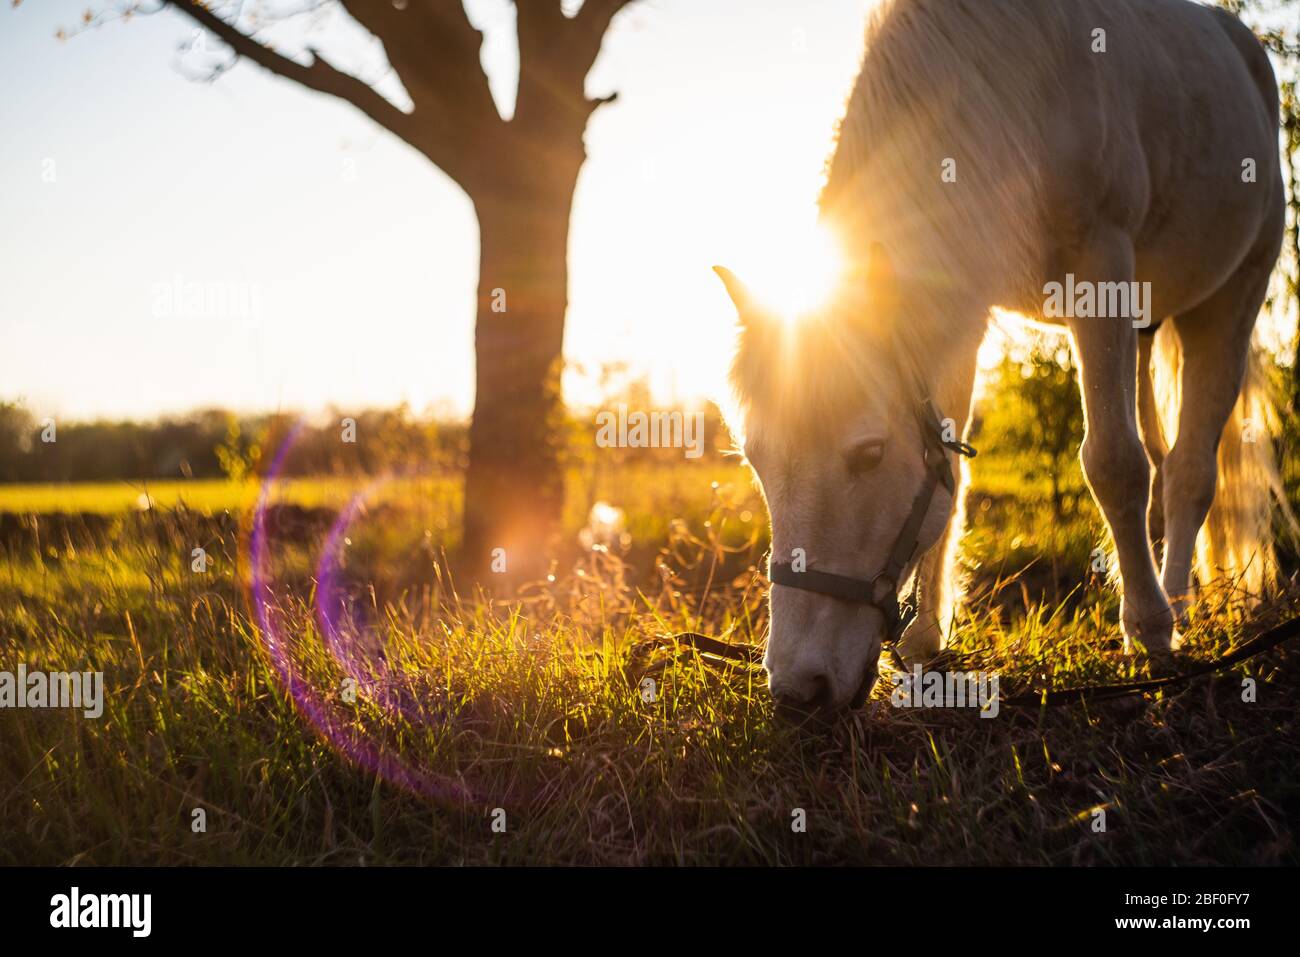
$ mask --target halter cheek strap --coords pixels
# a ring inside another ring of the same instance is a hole
[[[916,413],[923,441],[926,476],[912,503],[910,512],[894,543],[884,567],[870,581],[816,570],[796,571],[789,562],[771,562],[769,576],[773,584],[796,588],[875,608],[885,617],[886,630],[884,642],[893,647],[916,616],[915,602],[910,598],[905,602],[899,600],[898,589],[902,573],[917,551],[921,529],[938,486],[942,484],[950,495],[955,494],[956,482],[946,451],[969,457],[976,456],[976,450],[965,442],[946,439],[941,419],[932,401],[927,397],[917,403]]]

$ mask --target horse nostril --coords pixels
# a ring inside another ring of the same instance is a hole
[[[832,699],[831,685],[827,675],[820,673],[813,673],[795,682],[788,683],[773,681],[771,691],[778,705],[786,709],[810,712],[828,708]]]
[[[813,694],[807,704],[810,709],[817,710],[828,708],[831,703],[831,688],[827,676],[818,674],[813,678],[814,689]]]

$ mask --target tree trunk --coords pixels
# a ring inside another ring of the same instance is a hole
[[[581,161],[581,130],[577,133],[578,154],[568,163],[549,162],[490,176],[491,186],[474,198],[480,229],[480,258],[476,334],[476,400],[471,426],[464,512],[464,557],[470,580],[487,586],[516,584],[545,576],[555,553],[564,498],[563,445],[566,435],[561,387],[563,331],[567,300],[567,247],[572,198]]]

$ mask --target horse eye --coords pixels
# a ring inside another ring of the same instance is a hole
[[[874,440],[860,443],[852,448],[846,455],[846,465],[851,475],[859,475],[872,470],[880,463],[883,453],[883,441]]]

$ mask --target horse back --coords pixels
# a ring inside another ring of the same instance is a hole
[[[1228,278],[1272,221],[1283,198],[1277,144],[1279,92],[1267,54],[1249,29],[1228,13],[1182,0],[1088,0],[1071,6],[1066,30],[1067,50],[1043,166],[1047,275],[1103,225],[1120,227],[1133,238],[1139,280],[1153,282],[1160,315],[1178,314],[1208,296]],[[1104,50],[1097,41],[1097,29],[1104,30]]]

